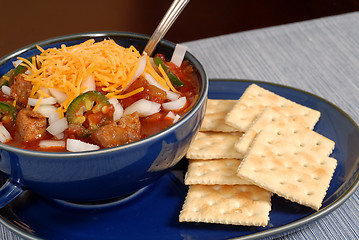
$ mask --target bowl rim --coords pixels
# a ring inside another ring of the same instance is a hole
[[[199,97],[196,103],[189,112],[187,112],[183,118],[169,127],[155,134],[134,142],[114,147],[102,149],[83,152],[50,152],[29,150],[11,146],[0,142],[0,151],[3,150],[23,155],[48,158],[68,158],[99,155],[100,154],[106,154],[142,145],[155,140],[184,125],[200,108],[205,103],[208,94],[209,82],[205,69],[198,59],[187,50],[184,58],[187,59],[194,65],[196,65],[199,75],[203,77],[202,82],[202,87],[199,93]],[[99,38],[124,37],[133,38],[147,41],[151,36],[144,34],[121,31],[98,31],[96,32],[88,32],[72,34],[50,38],[30,44],[12,52],[11,53],[0,58],[0,67],[15,57],[25,53],[36,48],[36,45],[45,46],[66,41],[80,40],[83,39],[85,41],[92,38]],[[167,40],[163,39],[157,44],[165,47],[174,48],[176,44]]]

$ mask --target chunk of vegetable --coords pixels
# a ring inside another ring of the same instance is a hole
[[[185,54],[187,50],[187,46],[182,45],[180,44],[176,44],[176,46],[174,52],[172,56],[171,61],[173,63],[177,66],[180,67],[184,58]]]
[[[127,114],[131,114],[137,111],[140,117],[144,117],[149,116],[156,113],[160,111],[161,105],[161,104],[155,102],[149,101],[145,99],[142,99],[135,102],[126,108],[124,112],[125,116]]]
[[[66,144],[66,149],[71,152],[80,152],[87,151],[98,150],[100,147],[96,145],[88,143],[75,139],[67,139]]]
[[[185,106],[187,99],[186,101],[186,97],[182,97],[178,99],[170,102],[163,103],[162,106],[164,109],[169,110],[179,110]]]

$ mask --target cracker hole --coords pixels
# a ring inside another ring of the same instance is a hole
[[[286,183],[282,181],[278,183],[281,185],[284,185]]]
[[[297,178],[297,182],[301,183],[302,181],[303,183],[303,179],[299,178],[298,180]]]
[[[299,131],[295,129],[294,131],[293,129],[293,134],[297,134],[298,132]]]
[[[324,164],[325,166],[325,162],[323,161],[322,160],[319,164],[323,166]]]
[[[311,196],[314,195],[314,192],[309,192],[308,191],[307,196]]]
[[[300,147],[304,147],[306,145],[304,143],[300,143],[299,145]]]
[[[319,179],[320,181],[320,177],[318,176],[314,176],[313,179],[318,181]]]
[[[252,196],[251,200],[254,201],[260,201],[261,200],[260,196]]]
[[[308,168],[310,166],[307,164],[303,164],[304,169],[305,168]]]
[[[317,143],[316,141],[316,146],[322,145],[320,144],[322,143],[318,141]]]
[[[269,168],[270,171],[276,171],[277,169],[273,167]]]
[[[282,157],[284,155],[282,153],[278,153],[276,154],[278,157]]]
[[[198,208],[193,208],[192,211],[195,212],[200,212],[200,209]]]

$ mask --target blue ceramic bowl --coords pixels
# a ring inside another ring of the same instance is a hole
[[[87,152],[71,153],[56,153],[31,151],[13,147],[0,143],[0,171],[8,175],[8,181],[0,188],[0,207],[5,206],[23,192],[29,190],[45,197],[70,201],[100,201],[125,196],[141,189],[155,181],[168,171],[183,158],[193,138],[198,131],[204,116],[208,87],[208,79],[202,65],[194,56],[187,52],[185,56],[198,71],[200,82],[200,95],[198,101],[190,112],[171,127],[152,136],[136,142],[113,148]],[[114,40],[120,45],[126,47],[132,45],[140,51],[144,49],[149,37],[144,35],[122,32],[97,32],[72,35],[47,40],[28,46],[0,59],[0,75],[4,74],[12,68],[12,63],[19,55],[26,58],[40,53],[36,48],[37,44],[44,48],[53,47],[60,47],[61,44],[72,45],[78,44],[90,38],[101,41],[105,38],[110,38]],[[162,53],[170,57],[176,44],[162,40],[154,52]]]

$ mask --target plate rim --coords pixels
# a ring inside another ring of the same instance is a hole
[[[254,233],[238,237],[230,238],[231,239],[239,239],[243,240],[254,239],[259,239],[264,237],[277,236],[283,236],[289,234],[293,232],[298,231],[306,225],[315,221],[325,216],[333,211],[343,204],[349,197],[353,195],[357,188],[359,188],[359,174],[349,187],[343,193],[340,197],[328,205],[316,212],[305,217],[284,225]],[[340,107],[321,97],[310,92],[283,84],[258,80],[253,80],[233,78],[209,78],[209,83],[214,82],[240,82],[249,83],[262,84],[280,87],[285,88],[303,93],[309,95],[318,99],[328,104],[343,115],[349,120],[359,134],[359,127],[357,123],[344,111]],[[21,237],[32,240],[39,240],[44,239],[36,236],[35,236],[13,225],[0,215],[0,222],[6,230],[12,231],[12,234],[16,234]]]

